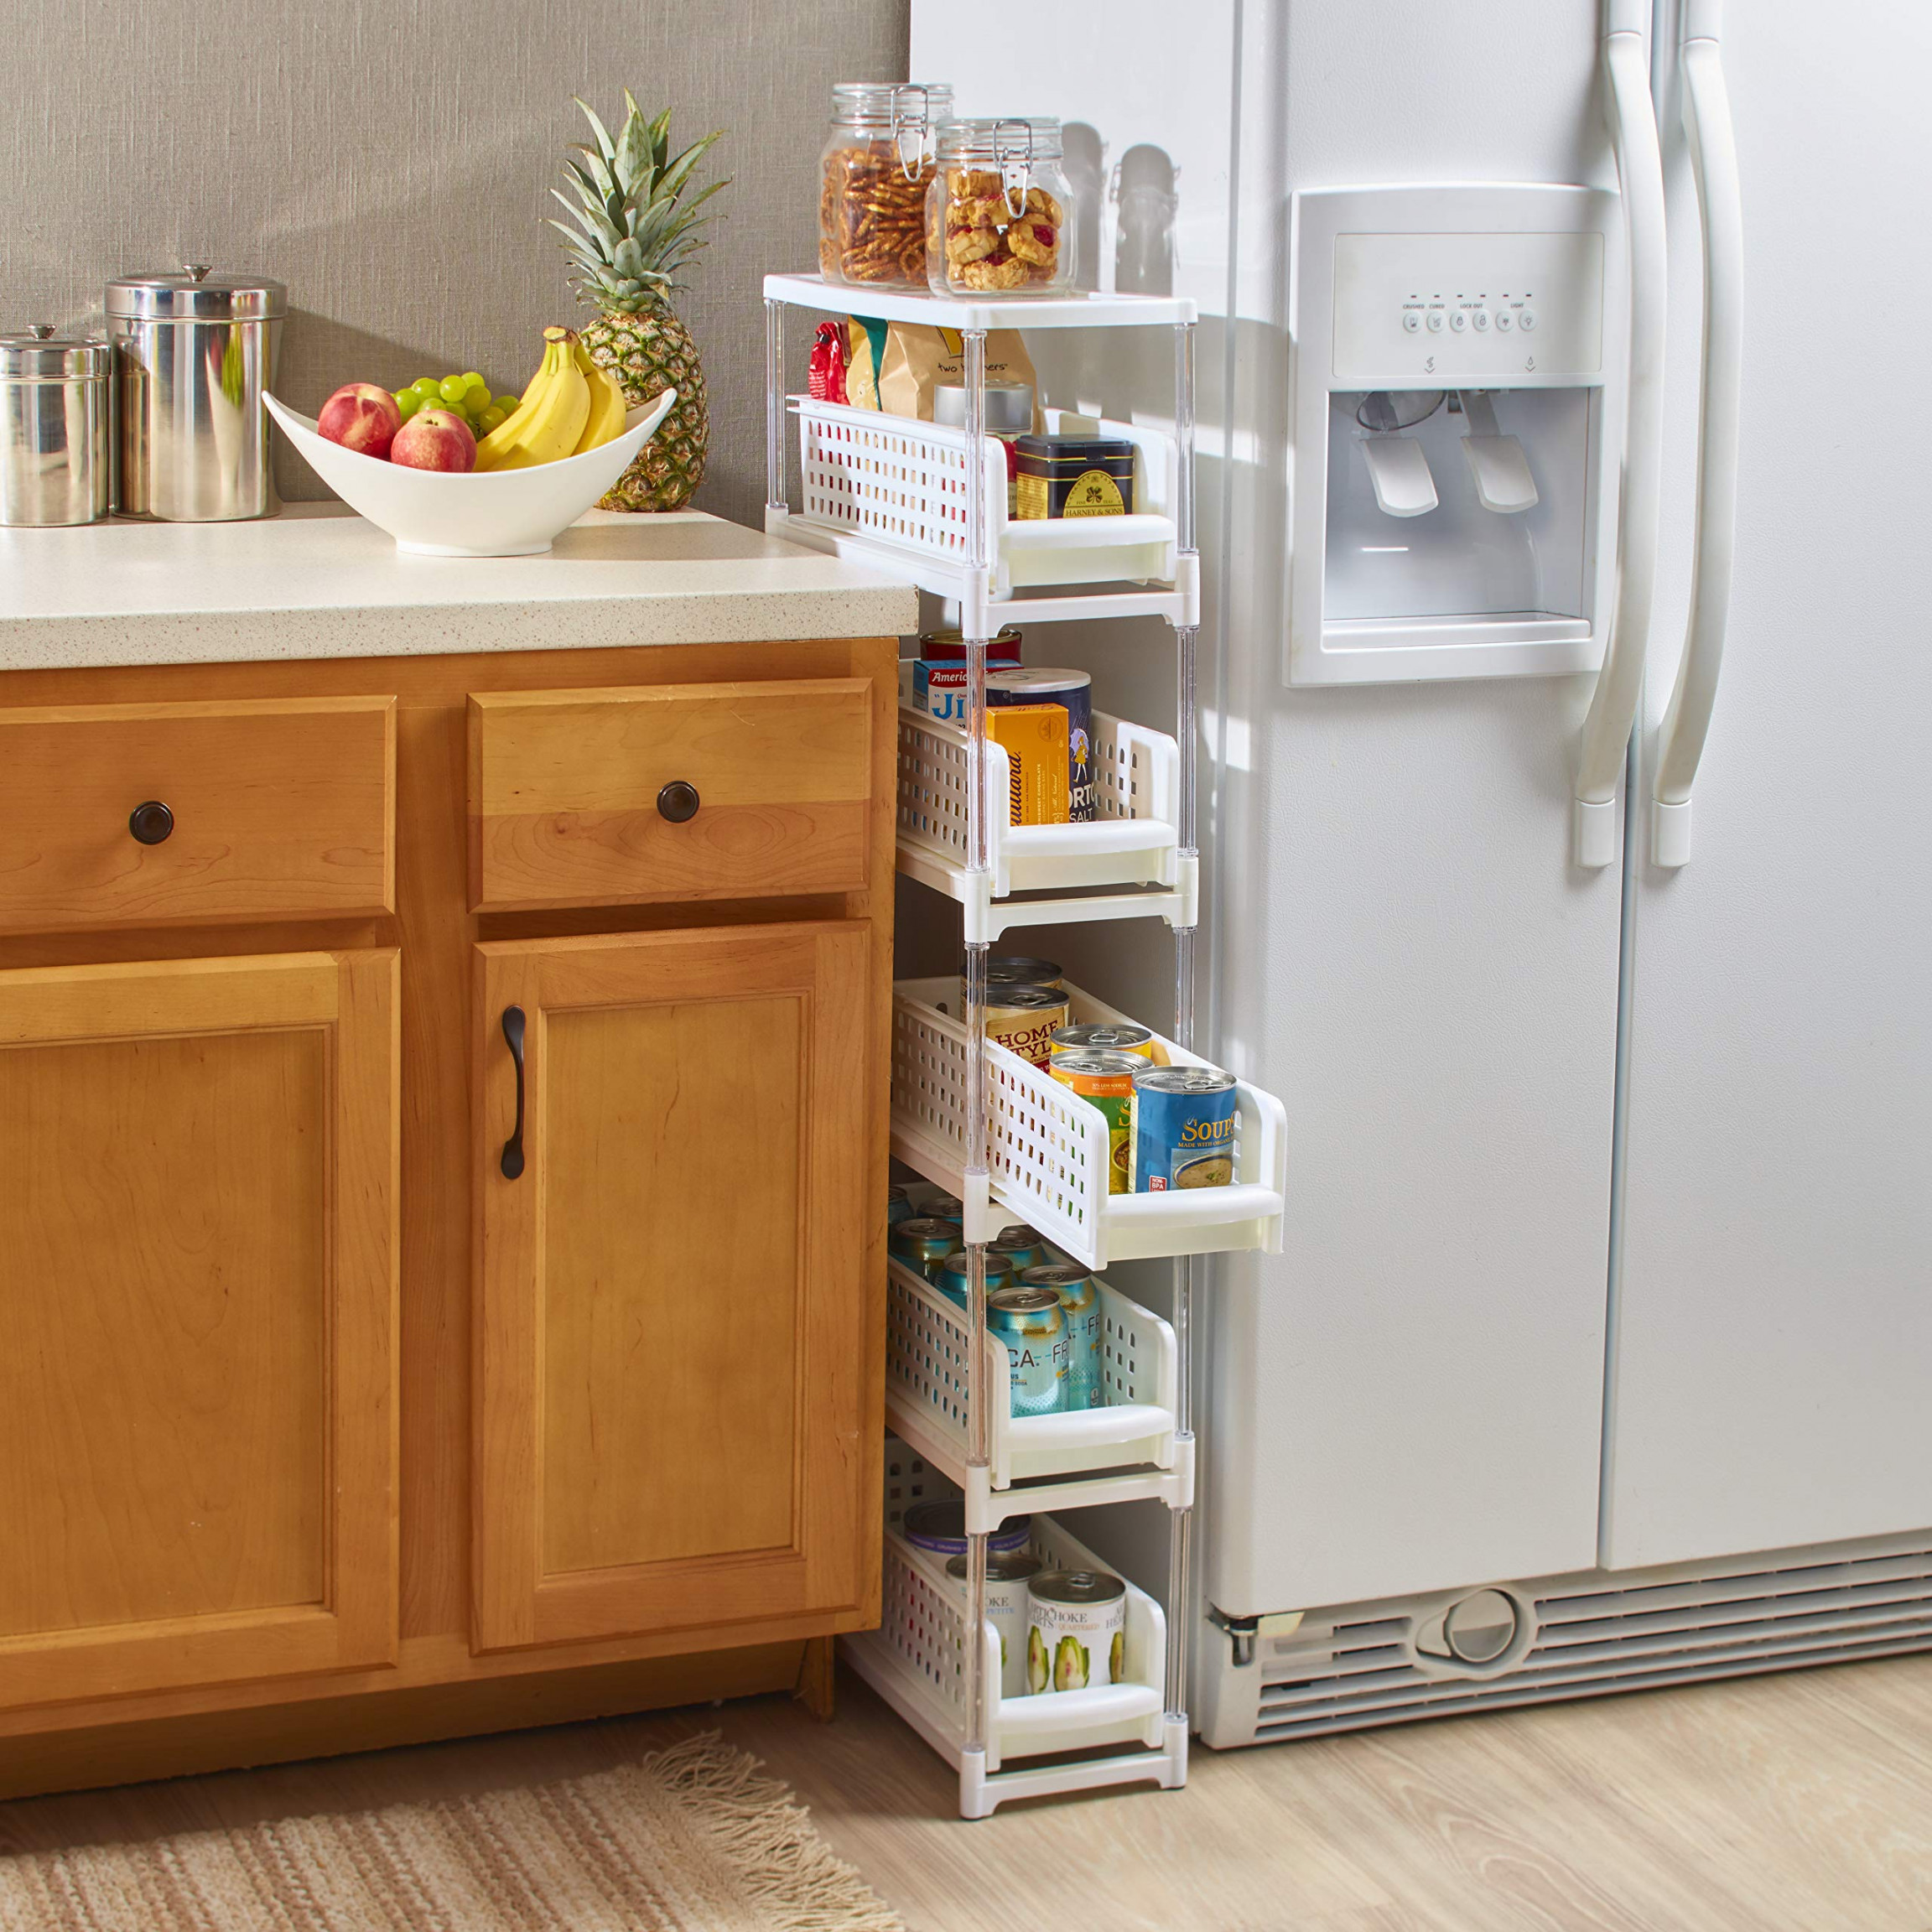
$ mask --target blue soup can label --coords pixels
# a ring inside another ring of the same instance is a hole
[[[1232,1076],[1203,1066],[1148,1067],[1135,1078],[1133,1190],[1138,1192],[1229,1185],[1233,1181],[1236,1083]]]

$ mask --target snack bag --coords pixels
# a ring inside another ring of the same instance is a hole
[[[850,354],[847,375],[848,399],[852,405],[927,421],[933,419],[933,391],[941,382],[958,383],[963,381],[963,346],[958,331],[930,325],[885,325],[854,319],[850,329]],[[1036,391],[1033,428],[1037,432],[1044,428],[1035,370],[1020,330],[989,330],[986,342],[986,378],[990,382],[1024,383]]]

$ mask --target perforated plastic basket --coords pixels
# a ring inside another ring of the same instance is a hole
[[[1052,1077],[996,1044],[987,1044],[989,1181],[994,1198],[1053,1243],[1092,1267],[1128,1259],[1249,1249],[1280,1250],[1285,1152],[1285,1114],[1279,1099],[1244,1081],[1236,1082],[1235,1182],[1229,1186],[1150,1193],[1109,1194],[1108,1132],[1099,1111]],[[903,980],[894,989],[892,1150],[922,1173],[958,1193],[964,1187],[966,1036],[956,979]],[[1073,1021],[1124,1022],[1128,1017],[1069,984]],[[1164,1039],[1160,1043],[1172,1064],[1208,1064]]]

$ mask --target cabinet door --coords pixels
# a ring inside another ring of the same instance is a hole
[[[882,1210],[884,1078],[874,1044],[870,928],[854,922],[778,925],[481,945],[478,949],[480,1267],[475,1639],[480,1649],[816,1618],[818,1629],[867,1620],[877,1611],[877,1462],[882,1408],[882,1288],[875,1237]],[[514,1010],[522,1026],[522,1164],[504,1156],[518,1120],[518,1077],[503,1021]]]
[[[386,1664],[396,1656],[396,1185],[397,1139],[397,955],[373,950],[0,972],[0,1706]]]

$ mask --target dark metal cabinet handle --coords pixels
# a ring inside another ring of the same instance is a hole
[[[676,823],[686,823],[696,814],[701,802],[696,787],[685,780],[668,782],[660,791],[657,801],[657,809],[666,820]]]
[[[522,1143],[525,1114],[525,1015],[522,1007],[512,1005],[504,1010],[501,1023],[503,1034],[514,1061],[516,1073],[516,1117],[513,1132],[503,1146],[500,1165],[503,1177],[512,1181],[522,1176],[526,1163]]]
[[[148,801],[138,805],[130,814],[128,823],[130,834],[139,843],[149,846],[158,845],[169,837],[174,827],[174,814],[168,805],[159,801]]]

